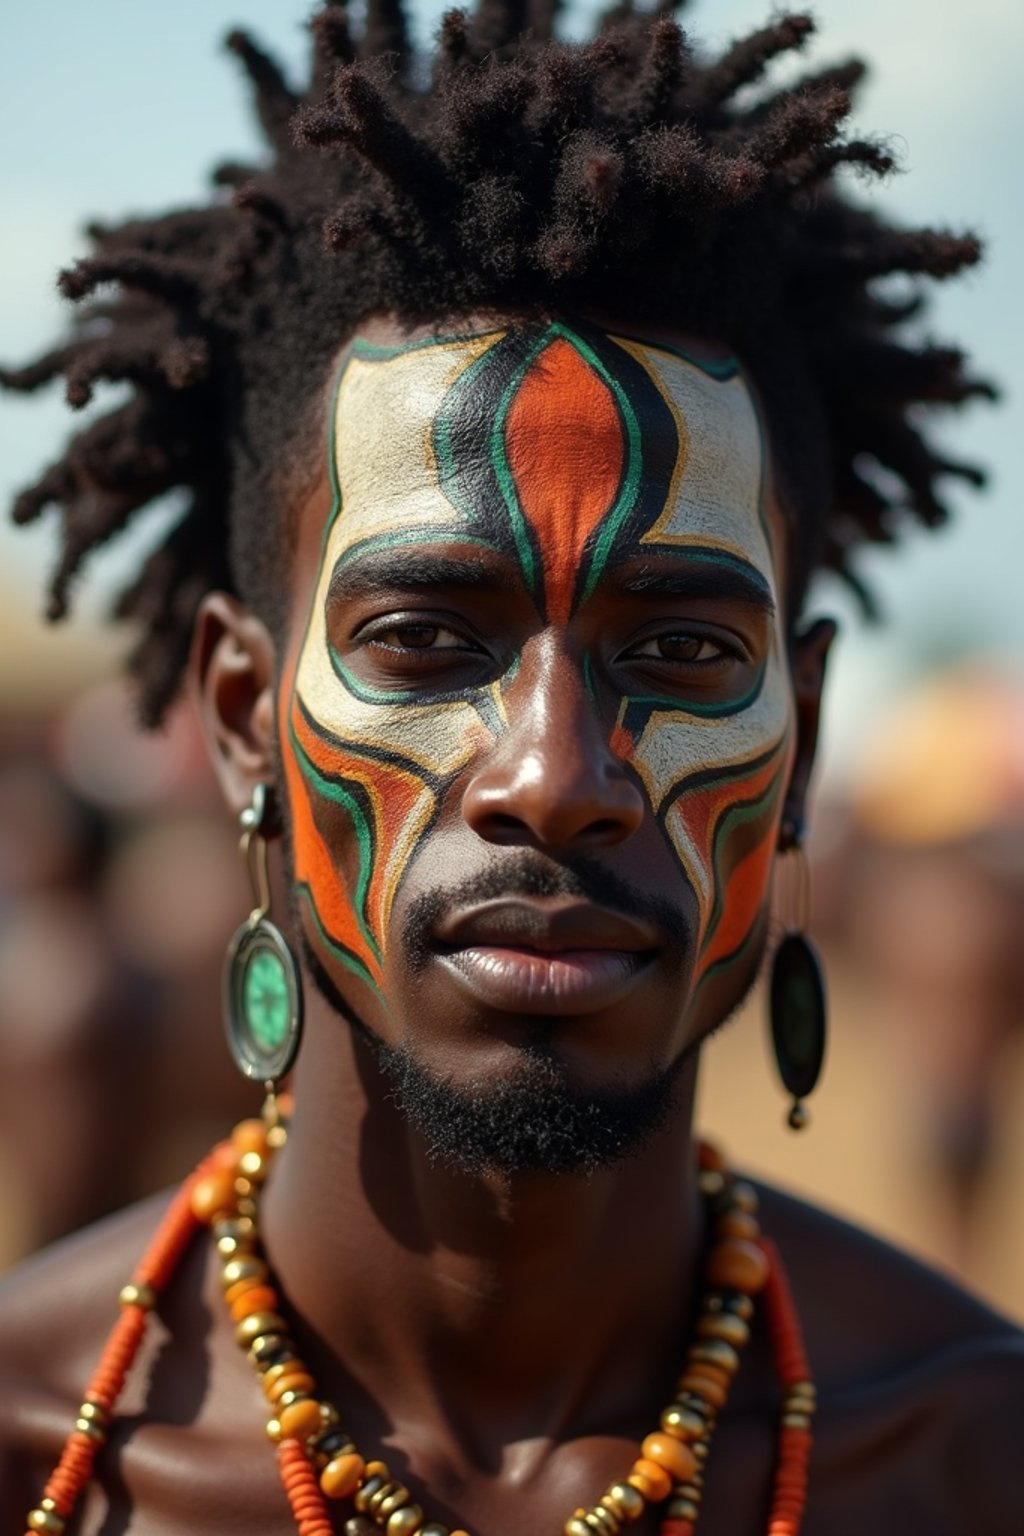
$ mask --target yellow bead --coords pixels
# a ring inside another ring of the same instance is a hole
[[[275,1417],[268,1420],[266,1424],[266,1434],[271,1443],[275,1444],[279,1443],[282,1438],[282,1433],[280,1421]]]
[[[78,1417],[91,1421],[101,1428],[106,1428],[108,1423],[108,1413],[102,1405],[87,1399],[80,1406],[78,1410]],[[46,1501],[41,1501],[39,1507],[46,1508]]]
[[[119,1305],[123,1308],[130,1306],[137,1306],[147,1311],[151,1310],[157,1305],[157,1296],[152,1286],[145,1283],[132,1283],[127,1284],[121,1288],[118,1298]]]

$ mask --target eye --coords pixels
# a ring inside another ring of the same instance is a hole
[[[713,662],[725,659],[730,654],[725,646],[703,635],[682,632],[664,634],[652,637],[633,648],[629,654],[632,659],[641,658],[689,664]]]
[[[436,623],[411,622],[394,625],[386,629],[380,629],[368,637],[368,643],[381,646],[391,650],[410,651],[438,651],[470,648],[466,640],[453,630]]]

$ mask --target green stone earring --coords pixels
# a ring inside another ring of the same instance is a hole
[[[247,920],[235,932],[227,951],[224,975],[224,1015],[229,1046],[236,1065],[246,1078],[264,1083],[269,1098],[293,1065],[300,1041],[302,1026],[302,992],[296,962],[286,940],[268,916],[271,904],[265,833],[269,808],[268,786],[259,782],[254,788],[252,802],[240,815],[240,853],[253,893],[253,907]]]

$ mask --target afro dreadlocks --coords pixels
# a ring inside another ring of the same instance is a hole
[[[158,723],[180,684],[197,604],[208,589],[226,587],[272,619],[279,604],[281,557],[288,552],[280,474],[295,466],[332,358],[362,318],[389,312],[407,324],[440,323],[471,312],[567,311],[670,326],[727,342],[747,364],[763,395],[792,529],[794,612],[815,567],[836,570],[871,604],[849,558],[861,541],[891,542],[908,516],[934,526],[948,515],[937,484],[946,475],[981,483],[978,468],[942,459],[922,432],[920,407],[993,392],[967,375],[960,352],[908,342],[904,325],[921,308],[918,295],[896,303],[877,283],[891,274],[947,278],[978,260],[979,243],[968,235],[894,228],[848,199],[834,174],[845,164],[877,177],[893,166],[885,144],[842,135],[862,64],[817,71],[774,93],[761,84],[772,59],[803,46],[813,27],[807,15],[786,15],[710,60],[698,57],[666,6],[647,14],[620,0],[584,46],[555,37],[555,0],[476,0],[475,11],[447,13],[430,64],[412,53],[399,0],[370,0],[361,36],[354,36],[343,0],[329,0],[313,19],[310,83],[297,95],[274,62],[241,31],[227,39],[248,74],[271,157],[265,167],[221,166],[213,177],[220,190],[209,206],[89,231],[94,253],[60,276],[63,293],[84,303],[70,338],[28,367],[0,374],[6,385],[27,392],[62,374],[71,406],[86,405],[96,380],[130,382],[129,401],[93,422],[15,503],[14,520],[27,524],[53,503],[62,511],[62,551],[49,588],[49,618],[64,616],[72,581],[87,556],[162,493],[185,492],[185,514],[117,601],[115,612],[142,627],[132,661],[145,722]]]

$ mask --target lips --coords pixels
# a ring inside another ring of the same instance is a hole
[[[662,941],[657,931],[641,920],[584,901],[500,899],[449,914],[435,929],[436,948],[442,962],[477,1000],[502,1011],[529,1014],[576,1014],[596,1011],[622,1000],[652,961]]]

